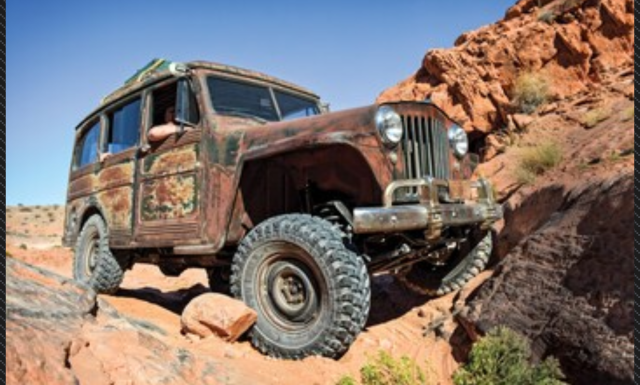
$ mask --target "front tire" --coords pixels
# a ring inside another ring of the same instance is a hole
[[[112,253],[109,247],[109,236],[106,224],[100,215],[92,215],[85,223],[77,240],[74,257],[73,274],[75,279],[91,287],[99,293],[111,294],[117,291],[123,279],[124,273],[124,269]]]
[[[434,266],[427,262],[420,262],[397,274],[396,278],[406,287],[417,294],[435,297],[444,295],[459,289],[485,269],[492,252],[492,233],[488,232],[477,236],[470,236],[466,246],[455,252],[444,266]]]
[[[292,359],[300,359],[310,355],[322,355],[328,357],[337,357],[345,352],[365,325],[370,307],[370,287],[369,276],[363,260],[353,252],[346,248],[340,233],[329,222],[307,215],[292,214],[275,217],[257,226],[241,243],[233,259],[231,282],[232,294],[243,301],[258,313],[258,319],[250,334],[253,345],[262,352],[271,356]]]

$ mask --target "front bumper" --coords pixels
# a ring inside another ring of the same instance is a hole
[[[439,180],[428,177],[423,179],[397,181],[390,184],[385,191],[384,207],[375,207],[355,208],[353,217],[354,233],[358,234],[389,233],[413,230],[425,230],[425,239],[434,240],[440,237],[443,228],[453,226],[477,225],[486,230],[503,215],[501,206],[496,203],[490,183],[484,179],[473,181],[455,181]],[[397,189],[418,187],[420,199],[419,204],[393,206],[393,198]],[[470,193],[475,190],[475,201],[470,203],[440,203],[439,194],[442,187],[451,191],[458,190],[456,195],[465,195],[459,191],[464,190]]]

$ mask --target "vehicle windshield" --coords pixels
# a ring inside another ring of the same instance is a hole
[[[277,90],[273,91],[273,97],[268,87],[257,85],[211,76],[207,80],[211,98],[211,102],[216,113],[224,115],[238,116],[255,118],[259,120],[270,121],[289,120],[302,117],[311,116],[319,114],[319,109],[315,101]],[[275,107],[277,102],[279,110]]]

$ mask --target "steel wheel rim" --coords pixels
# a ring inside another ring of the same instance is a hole
[[[84,271],[87,277],[91,277],[94,271],[97,264],[98,255],[100,248],[99,241],[100,243],[100,237],[98,231],[95,230],[90,233],[84,248],[83,254],[84,266]]]
[[[276,246],[284,246],[285,251],[280,247],[267,247],[262,251],[268,254],[259,267],[257,274],[258,305],[269,322],[285,332],[292,332],[305,330],[322,316],[322,287],[326,287],[326,284],[310,255],[296,246],[285,243],[281,243]]]

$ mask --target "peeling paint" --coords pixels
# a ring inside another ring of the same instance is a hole
[[[143,221],[148,221],[183,218],[193,214],[198,206],[198,192],[195,175],[177,175],[147,182],[142,187],[141,213]]]

